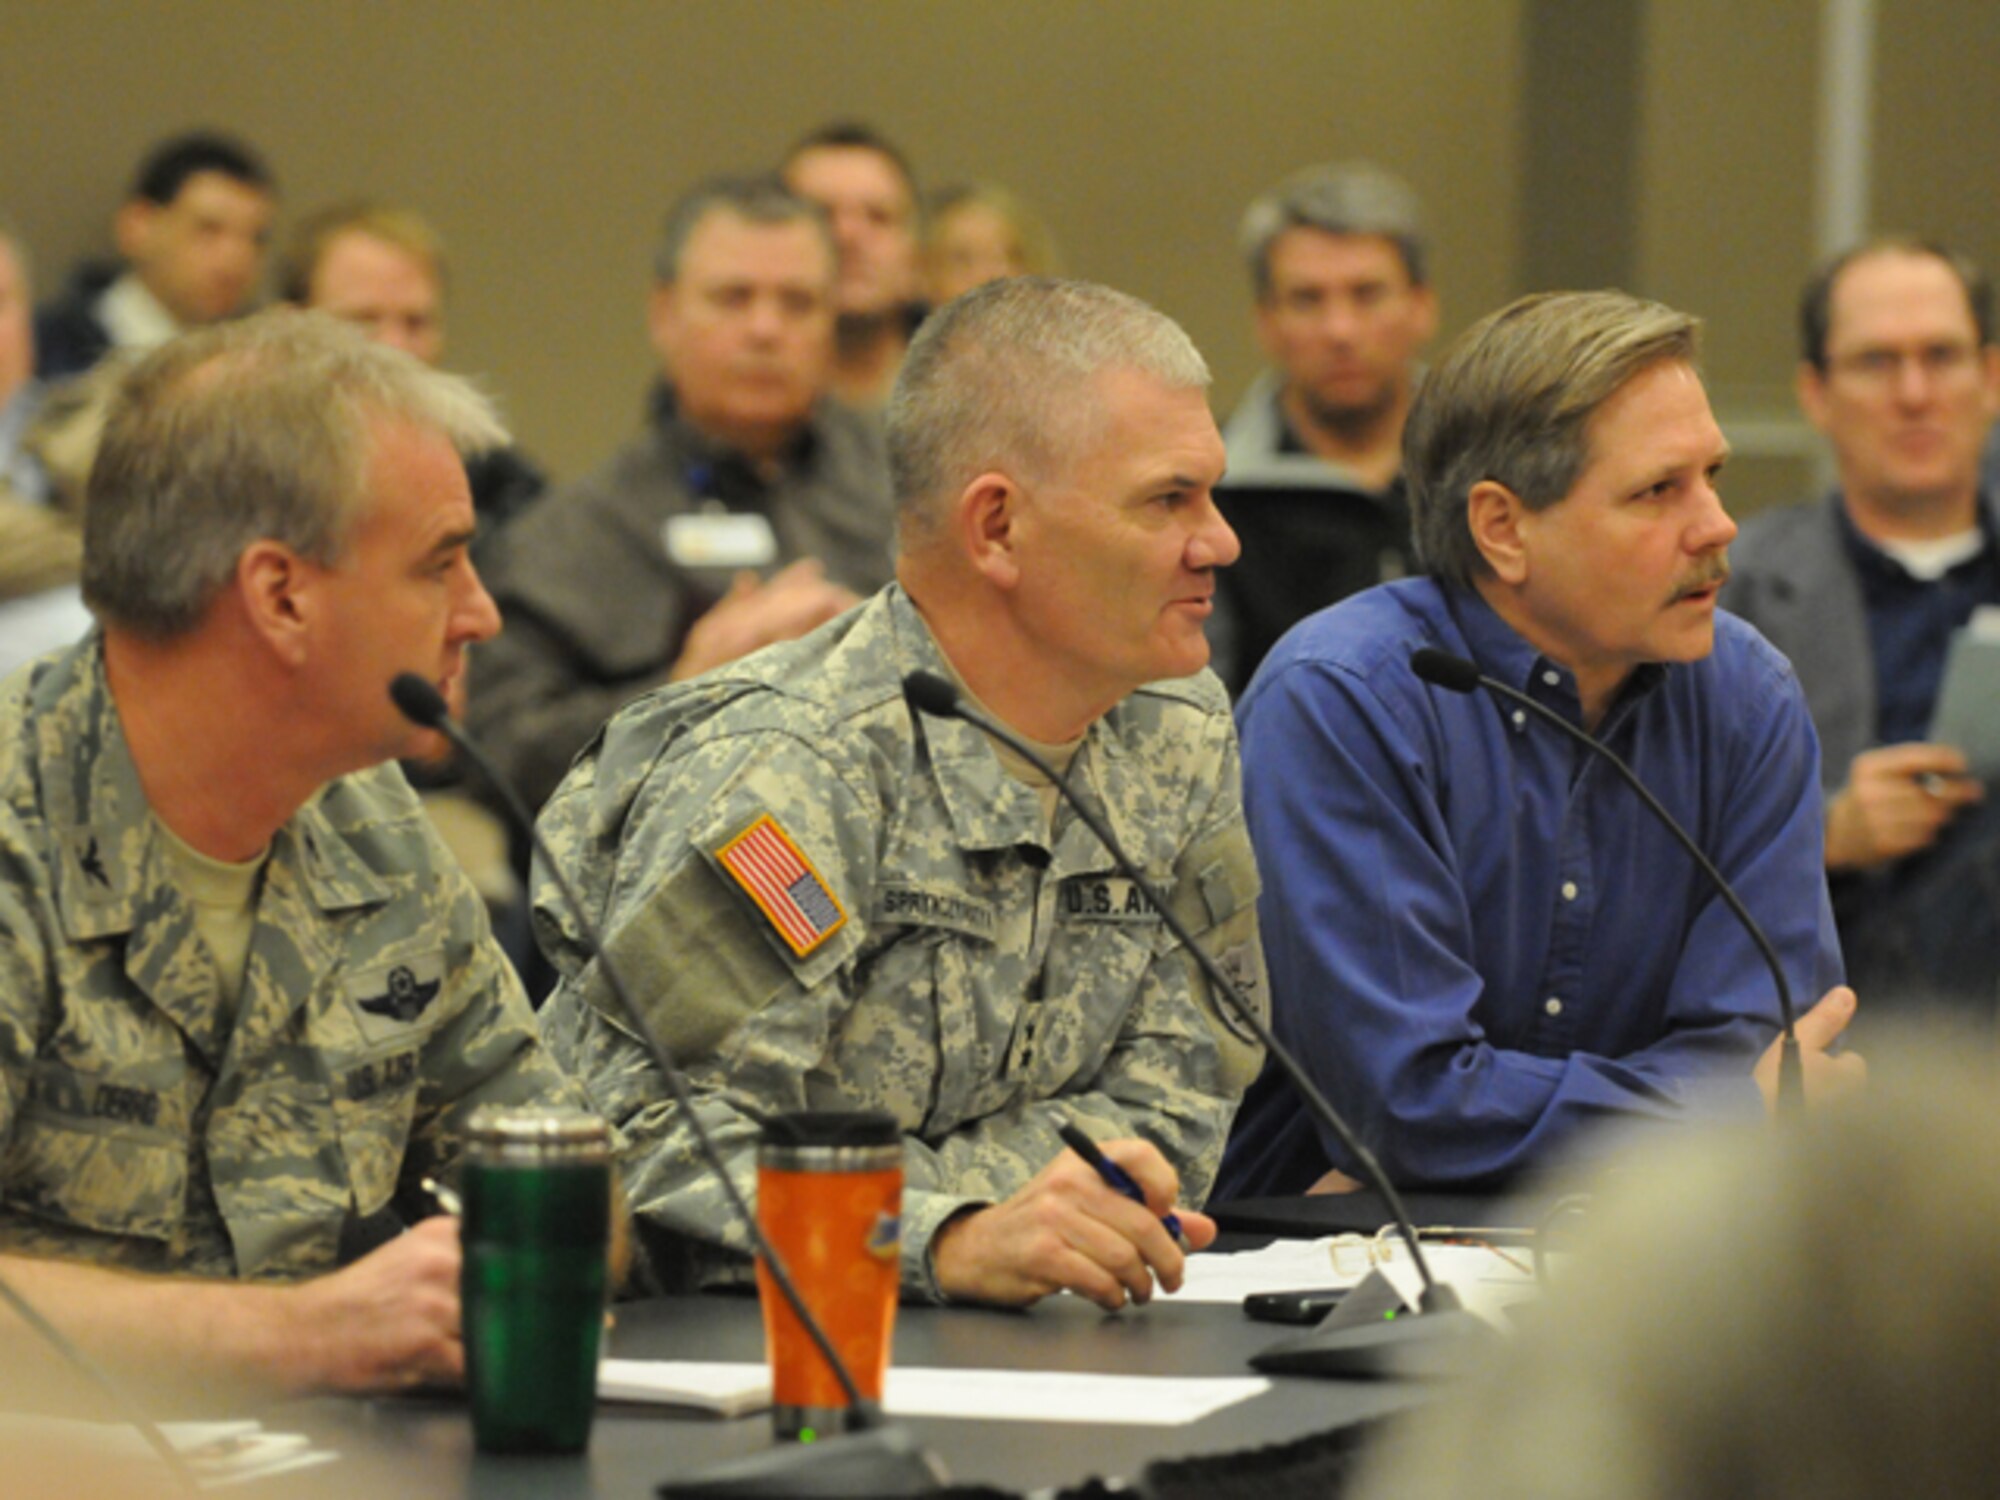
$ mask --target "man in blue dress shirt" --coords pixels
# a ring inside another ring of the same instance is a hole
[[[1826,1052],[1852,1015],[1822,875],[1818,744],[1790,665],[1751,629],[1715,608],[1735,528],[1715,489],[1727,451],[1695,367],[1697,321],[1617,292],[1527,297],[1476,325],[1425,382],[1404,437],[1417,549],[1427,576],[1382,585],[1309,618],[1274,649],[1239,706],[1249,823],[1266,884],[1260,911],[1278,1031],[1400,1184],[1489,1186],[1571,1144],[1583,1128],[1610,1120],[1673,1119],[1700,1103],[1753,1108],[1775,1091],[1777,1006],[1769,971],[1703,875],[1607,765],[1516,706],[1427,686],[1409,668],[1413,651],[1433,646],[1536,698],[1622,754],[1737,888],[1773,942],[1796,995],[1825,997],[1799,1021],[1809,1095],[1855,1084],[1862,1061]],[[1288,1083],[1268,1068],[1244,1101],[1216,1196],[1344,1189],[1352,1162],[1304,1115]]]

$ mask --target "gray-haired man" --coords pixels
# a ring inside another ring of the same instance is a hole
[[[1020,1304],[1065,1287],[1112,1307],[1179,1283],[1183,1257],[1156,1217],[1177,1199],[1200,1203],[1258,1048],[1239,1037],[1189,959],[1050,785],[962,721],[916,717],[901,693],[909,671],[949,672],[993,716],[1036,743],[1110,823],[1188,921],[1258,988],[1254,865],[1242,822],[1234,733],[1202,633],[1217,570],[1234,560],[1237,543],[1212,503],[1224,453],[1205,400],[1206,366],[1176,324],[1128,296],[1082,283],[1020,279],[982,287],[937,312],[915,338],[887,415],[900,510],[899,582],[811,636],[642,699],[616,718],[552,800],[542,825],[691,1074],[703,1112],[731,1160],[747,1171],[763,1113],[808,1107],[886,1109],[905,1132],[904,1286],[916,1294]],[[626,1178],[664,1280],[697,1280],[741,1255],[662,1083],[626,1030],[543,877],[536,892],[542,940],[565,977],[542,1017],[547,1035],[632,1143]],[[1143,1208],[1107,1189],[1057,1138],[1059,1112],[1097,1136],[1146,1190]],[[1211,1222],[1184,1212],[1189,1240],[1207,1243]]]
[[[420,1180],[455,1164],[463,1114],[481,1101],[578,1100],[538,1044],[520,987],[489,935],[482,904],[431,833],[391,759],[425,748],[388,699],[387,684],[405,670],[447,687],[499,618],[466,557],[474,518],[458,449],[500,441],[504,432],[477,392],[322,317],[280,312],[191,334],[148,356],[121,382],[92,474],[82,584],[102,631],[7,678],[0,709],[0,1270],[81,1343],[178,1379],[238,1378],[283,1389],[396,1387],[454,1375],[461,1366],[455,1223],[430,1221],[337,1271],[421,1204]]]
[[[1244,561],[1223,587],[1216,630],[1218,669],[1238,692],[1282,632],[1313,610],[1408,570],[1409,516],[1401,479],[1401,437],[1417,380],[1419,354],[1435,332],[1438,316],[1416,196],[1402,180],[1367,162],[1306,167],[1257,198],[1245,213],[1239,237],[1254,288],[1257,337],[1272,366],[1252,385],[1223,429],[1231,473],[1224,507],[1244,538]]]
[[[645,431],[579,484],[547,497],[506,531],[485,564],[509,630],[475,665],[470,720],[528,803],[540,805],[599,726],[630,698],[661,681],[681,679],[819,625],[888,580],[893,519],[886,468],[876,425],[825,399],[833,354],[836,253],[821,211],[768,178],[705,182],[668,213],[646,317],[661,373]]]

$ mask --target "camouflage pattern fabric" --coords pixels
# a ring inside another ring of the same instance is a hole
[[[0,1250],[58,1256],[147,1271],[286,1280],[332,1269],[343,1222],[382,1210],[401,1189],[455,1164],[462,1118],[478,1102],[581,1101],[539,1044],[518,981],[491,938],[482,904],[430,830],[401,774],[391,765],[332,782],[275,835],[264,869],[241,1001],[226,1010],[189,904],[177,889],[121,729],[95,639],[19,670],[0,685],[0,1200]]]
[[[909,1293],[936,1296],[927,1254],[934,1229],[959,1209],[1009,1196],[1063,1148],[1049,1120],[1059,1109],[1097,1136],[1150,1139],[1180,1171],[1185,1201],[1202,1201],[1237,1100],[1262,1058],[1087,828],[1065,808],[1048,834],[1035,793],[1007,775],[983,734],[960,721],[913,717],[901,694],[904,673],[944,663],[917,610],[895,585],[810,636],[637,700],[601,731],[542,815],[542,832],[607,934],[608,947],[693,1083],[701,1112],[746,1190],[753,1190],[759,1114],[809,1107],[886,1109],[905,1129],[903,1281]],[[1254,918],[1258,881],[1242,818],[1235,733],[1221,686],[1208,674],[1138,690],[1092,726],[1069,776],[1177,909],[1267,1004]],[[542,868],[533,880],[538,936],[564,976],[540,1019],[555,1053],[626,1136],[624,1180],[661,1285],[687,1286],[739,1262],[743,1241],[657,1073],[628,1029]],[[748,873],[738,839],[761,828],[783,835],[775,878]]]

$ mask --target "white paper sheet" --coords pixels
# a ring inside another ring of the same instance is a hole
[[[763,1362],[719,1362],[642,1360],[606,1358],[599,1363],[598,1394],[603,1400],[695,1408],[732,1416],[769,1407],[772,1399],[769,1367]]]
[[[1279,1240],[1259,1250],[1220,1254],[1206,1253],[1189,1256],[1183,1287],[1173,1300],[1235,1304],[1251,1293],[1352,1286],[1361,1275],[1335,1272],[1331,1237],[1306,1240]],[[1501,1250],[1480,1246],[1426,1242],[1422,1248],[1434,1278],[1458,1291],[1465,1307],[1501,1327],[1508,1326],[1502,1312],[1507,1305],[1539,1294],[1530,1267],[1530,1250],[1512,1247]],[[1419,1284],[1412,1261],[1400,1250],[1380,1268],[1409,1304],[1414,1302]]]
[[[1164,1426],[1185,1425],[1269,1389],[1271,1382],[1263,1377],[1153,1377],[1067,1372],[907,1367],[893,1367],[889,1373],[884,1405],[894,1415]]]

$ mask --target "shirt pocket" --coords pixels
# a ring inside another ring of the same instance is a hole
[[[8,1207],[34,1217],[111,1236],[172,1243],[180,1232],[185,1210],[189,1169],[189,1144],[185,1134],[164,1127],[179,1115],[179,1096],[158,1087],[145,1068],[88,1075],[46,1060],[35,1064],[25,1104],[16,1116],[5,1152],[4,1184],[0,1193]]]
[[[1130,1013],[1140,1002],[1147,973],[1170,939],[1159,922],[1119,924],[1060,918],[1045,970],[1046,986],[1043,1001],[1034,1007],[1036,1028],[1032,1054],[1024,1059],[1036,1098],[1084,1090],[1093,1087],[1125,1029]]]
[[[981,997],[986,965],[1001,962],[983,942],[969,955],[964,939],[938,928],[913,928],[898,933],[895,939],[865,957],[855,976],[856,998],[835,1021],[824,1072],[848,1105],[885,1109],[907,1130],[932,1136],[948,1132],[966,1120],[978,1082],[999,1071],[1005,1035],[995,1038],[984,1023]]]
[[[372,1214],[387,1205],[400,1180],[414,1123],[424,1047],[444,1016],[444,953],[440,948],[423,948],[382,955],[341,978],[344,1023],[324,1051],[339,1142],[358,1213]]]
[[[362,1049],[332,1053],[326,1058],[332,1084],[334,1114],[340,1147],[358,1213],[366,1216],[384,1207],[396,1191],[409,1145],[415,1111],[420,1053],[414,1043],[390,1050]]]

